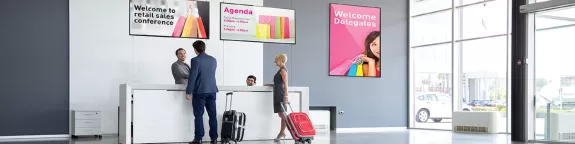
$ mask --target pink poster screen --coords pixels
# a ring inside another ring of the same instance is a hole
[[[329,42],[329,75],[332,76],[369,77],[381,77],[380,52],[381,49],[380,44],[380,20],[380,8],[348,5],[336,4],[330,4]]]

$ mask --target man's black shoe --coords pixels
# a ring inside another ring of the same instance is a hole
[[[200,140],[193,140],[193,141],[188,144],[200,144],[203,142]]]
[[[211,140],[210,144],[217,144],[217,141],[215,140]]]

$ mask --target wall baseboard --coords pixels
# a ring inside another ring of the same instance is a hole
[[[398,131],[402,131],[407,130],[407,127],[366,127],[364,128],[337,128],[336,132],[339,133],[364,133],[377,132],[381,132]]]
[[[15,136],[0,136],[0,142],[13,141],[26,141],[45,140],[66,140],[70,139],[71,136],[67,134],[64,134],[60,135],[33,135]]]

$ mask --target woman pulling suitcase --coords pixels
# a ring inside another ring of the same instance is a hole
[[[287,61],[287,55],[283,54],[280,54],[275,57],[275,64],[280,68],[276,74],[275,75],[273,80],[274,84],[266,84],[266,86],[272,86],[273,88],[273,99],[274,113],[278,113],[279,117],[282,119],[280,127],[281,125],[280,131],[277,136],[274,140],[276,141],[280,141],[283,137],[284,139],[286,135],[284,132],[286,128],[286,123],[285,119],[286,119],[284,111],[282,109],[282,102],[284,103],[288,103],[288,97],[287,93],[288,83],[288,75],[287,70],[285,64]]]

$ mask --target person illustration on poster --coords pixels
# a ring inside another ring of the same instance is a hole
[[[375,77],[380,77],[381,74],[380,71],[380,31],[371,31],[367,36],[364,43],[365,49],[364,54],[361,55],[361,59],[363,62],[362,66],[363,72],[363,76],[370,77],[377,76]]]

